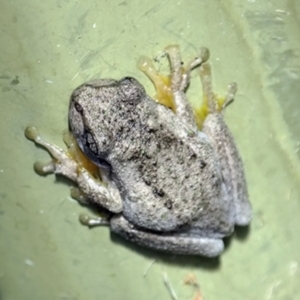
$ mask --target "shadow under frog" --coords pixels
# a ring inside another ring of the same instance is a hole
[[[242,161],[232,136],[223,118],[223,110],[233,100],[236,90],[236,84],[230,84],[227,95],[222,99],[216,97],[212,90],[210,68],[206,62],[209,56],[208,49],[203,48],[198,56],[183,67],[178,46],[169,46],[165,50],[170,62],[171,74],[166,80],[156,72],[147,59],[142,59],[139,64],[156,85],[158,96],[156,102],[147,95],[142,85],[135,78],[127,77],[120,80],[106,79],[94,80],[83,84],[74,90],[71,96],[69,111],[69,128],[76,141],[67,142],[69,149],[76,144],[82,152],[93,164],[88,166],[87,158],[78,158],[74,152],[64,150],[42,138],[35,127],[26,128],[25,136],[47,149],[54,158],[49,164],[35,164],[36,171],[41,174],[53,173],[63,175],[78,184],[78,189],[72,188],[72,194],[79,202],[103,208],[110,213],[107,217],[95,218],[81,217],[81,222],[89,226],[102,225],[110,226],[111,231],[138,245],[174,254],[199,255],[210,257],[216,257],[224,251],[223,238],[231,235],[235,225],[246,226],[250,223],[252,216],[252,209],[249,201]],[[194,111],[187,99],[185,91],[189,83],[191,70],[198,68],[202,82],[204,95],[204,103],[201,111]],[[163,102],[168,97],[169,105]],[[197,120],[197,114],[203,117]]]

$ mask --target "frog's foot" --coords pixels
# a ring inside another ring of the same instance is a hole
[[[194,255],[200,255],[208,257],[215,257],[221,254],[225,248],[222,239],[207,238],[185,235],[184,236],[176,233],[157,233],[149,231],[145,231],[131,224],[121,215],[116,215],[111,218],[110,223],[111,231],[120,235],[126,239],[135,243],[141,246],[151,248],[159,251],[168,252],[173,254]]]
[[[190,80],[190,74],[193,69],[201,65],[209,59],[209,50],[206,48],[201,48],[198,56],[192,60],[184,67],[181,58],[180,50],[178,45],[172,45],[165,48],[165,52],[167,53],[169,60],[171,70],[170,83],[171,89],[173,93],[180,91],[184,92],[188,85]],[[175,104],[176,106],[176,101]]]
[[[38,174],[43,175],[50,173],[60,174],[68,178],[77,183],[81,192],[81,197],[74,197],[82,203],[93,203],[102,206],[112,212],[117,213],[122,210],[122,202],[118,191],[113,182],[110,182],[104,171],[103,173],[103,177],[108,181],[104,183],[98,179],[101,178],[93,176],[94,168],[99,172],[98,168],[90,166],[91,162],[88,162],[88,160],[80,150],[74,140],[74,139],[69,136],[65,135],[64,139],[68,147],[69,147],[67,152],[56,145],[49,142],[41,136],[35,127],[28,127],[25,131],[25,135],[28,139],[33,141],[37,144],[42,146],[52,155],[53,160],[47,164],[37,163],[34,166],[35,170]],[[72,192],[75,195],[74,189]]]
[[[235,95],[237,91],[237,84],[234,82],[229,84],[227,94],[223,97],[219,97],[213,92],[212,83],[211,69],[210,64],[206,62],[199,67],[199,72],[201,80],[203,91],[203,100],[202,105],[194,110],[196,122],[199,129],[202,129],[202,125],[208,114],[215,113],[222,113],[227,106],[234,100]]]
[[[37,144],[42,146],[52,155],[54,159],[50,162],[45,164],[38,162],[34,164],[34,168],[37,173],[41,175],[45,175],[51,173],[60,174],[76,182],[77,180],[77,163],[70,155],[67,151],[65,151],[56,145],[49,142],[40,135],[38,131],[35,127],[28,127],[25,131],[25,136],[30,140],[31,140]]]
[[[165,51],[168,57],[171,71],[169,76],[165,76],[158,73],[150,59],[142,56],[138,62],[138,67],[151,79],[155,86],[156,90],[156,94],[155,99],[160,103],[172,109],[180,118],[193,127],[196,128],[193,111],[186,97],[185,91],[189,83],[191,70],[199,66],[209,58],[209,52],[207,48],[201,49],[199,56],[195,58],[184,67],[182,63],[179,46],[175,45],[166,47]]]
[[[155,67],[152,61],[149,57],[143,56],[141,57],[140,57],[137,63],[138,68],[146,74],[154,84],[156,90],[156,94],[154,98],[157,102],[165,106],[171,108],[174,112],[175,110],[172,93],[171,86],[170,77],[159,73],[155,68]]]

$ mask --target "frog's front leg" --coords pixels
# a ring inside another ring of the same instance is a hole
[[[114,213],[118,213],[122,211],[122,201],[118,191],[114,183],[109,180],[108,176],[104,172],[101,176],[102,182],[96,178],[85,168],[71,155],[70,151],[65,151],[56,145],[49,142],[41,136],[35,127],[28,127],[25,131],[25,135],[28,139],[33,141],[37,144],[42,146],[47,149],[54,159],[50,162],[46,164],[39,163],[35,163],[34,168],[38,174],[43,175],[50,173],[60,174],[70,179],[78,184],[79,190],[81,192],[77,192],[76,189],[72,189],[73,197],[83,203],[92,203],[101,206]],[[87,197],[84,195],[90,195]]]
[[[204,238],[193,235],[182,235],[178,233],[157,233],[149,231],[145,231],[136,227],[130,223],[121,215],[116,215],[111,218],[110,224],[111,231],[138,245],[157,250],[174,254],[191,255],[200,255],[208,257],[215,257],[221,254],[225,248],[222,239],[208,238]],[[97,224],[105,224],[100,222]]]

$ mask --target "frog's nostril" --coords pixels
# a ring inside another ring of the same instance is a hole
[[[83,113],[83,109],[81,105],[79,103],[75,102],[74,105],[75,108],[78,113],[82,114]]]

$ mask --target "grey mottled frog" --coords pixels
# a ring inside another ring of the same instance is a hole
[[[94,80],[83,84],[74,90],[71,96],[69,111],[69,127],[80,149],[95,165],[93,170],[69,149],[76,146],[73,141],[68,140],[69,151],[65,151],[42,138],[34,127],[26,128],[26,137],[43,146],[50,152],[55,159],[46,165],[35,164],[36,171],[43,174],[50,173],[62,174],[78,184],[78,190],[73,190],[73,194],[80,202],[93,204],[106,209],[111,213],[110,218],[84,218],[80,220],[90,226],[108,224],[112,231],[139,245],[176,254],[191,254],[211,257],[218,256],[224,249],[222,238],[231,234],[235,225],[247,225],[251,222],[252,211],[248,196],[242,162],[232,136],[224,121],[223,112],[226,106],[232,101],[236,91],[236,84],[229,85],[227,96],[219,100],[212,91],[210,68],[207,62],[209,55],[208,49],[203,48],[200,52],[199,56],[183,67],[178,46],[168,46],[165,51],[170,63],[171,73],[168,78],[157,73],[149,58],[141,58],[138,65],[156,84],[158,103],[147,95],[143,86],[135,78],[127,77],[120,80],[106,79]],[[187,99],[185,92],[190,80],[190,71],[198,68],[203,85],[204,103],[201,110],[193,110]]]

